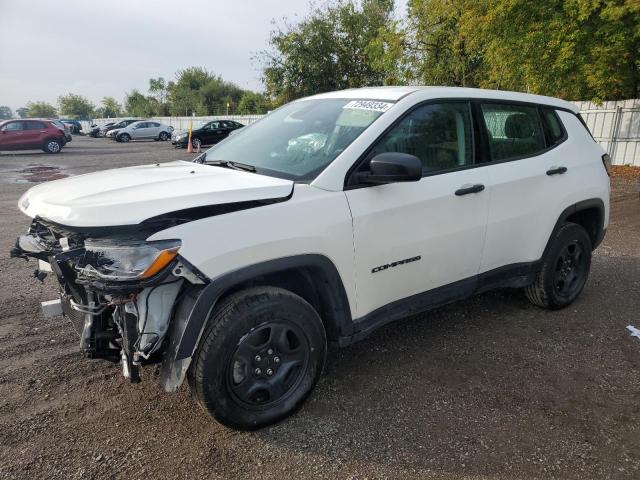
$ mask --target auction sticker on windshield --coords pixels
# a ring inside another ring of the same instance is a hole
[[[343,108],[346,109],[359,109],[370,110],[374,111],[385,112],[394,105],[392,103],[377,101],[358,100],[354,100],[346,104]]]

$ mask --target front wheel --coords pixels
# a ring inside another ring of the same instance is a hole
[[[159,140],[162,141],[167,141],[169,138],[169,136],[167,132],[161,132],[159,136]]]
[[[117,141],[125,143],[129,142],[131,139],[130,135],[129,135],[125,133],[125,134],[118,135],[116,138]]]
[[[528,299],[535,305],[549,309],[561,309],[571,304],[580,294],[586,282],[590,270],[592,251],[592,245],[589,235],[583,227],[574,223],[564,223],[555,233],[552,239],[547,252],[543,258],[541,270],[539,271],[533,284],[525,287],[525,293]]]
[[[193,149],[197,149],[196,150],[201,147],[202,143],[200,139],[196,137],[193,137],[191,141]]]
[[[302,298],[284,289],[272,287],[255,287],[238,292],[230,296],[215,308],[189,374],[189,381],[199,402],[216,420],[229,427],[242,430],[252,430],[277,422],[296,411],[312,391],[320,376],[326,356],[326,334],[321,320],[314,308]]]

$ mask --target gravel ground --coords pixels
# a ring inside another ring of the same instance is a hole
[[[252,433],[238,433],[216,423],[192,400],[185,386],[177,394],[166,394],[159,387],[155,368],[145,368],[143,384],[129,385],[115,364],[83,359],[77,351],[77,338],[64,318],[43,319],[38,303],[56,297],[51,278],[41,284],[31,276],[35,264],[7,257],[16,236],[27,228],[28,220],[15,208],[18,197],[36,181],[114,167],[191,157],[185,151],[157,142],[116,144],[105,139],[78,137],[61,154],[25,153],[0,155],[0,478],[299,478],[568,479],[640,478],[640,340],[630,336],[626,324],[640,325],[640,179],[615,175],[611,222],[608,235],[593,259],[591,277],[581,297],[568,309],[551,313],[531,306],[519,291],[489,293],[383,328],[361,343],[332,353],[317,389],[298,414],[274,426]]]

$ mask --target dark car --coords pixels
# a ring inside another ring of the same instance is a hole
[[[64,130],[61,129],[52,122],[47,120],[40,120],[31,119],[27,120],[11,120],[0,122],[0,150],[24,150],[41,149],[48,153],[59,153],[66,142]]]
[[[80,134],[83,130],[82,126],[80,122],[76,120],[66,119],[61,119],[59,120],[65,124],[69,125],[72,134]]]
[[[197,148],[202,145],[211,145],[216,143],[227,137],[233,131],[243,127],[244,125],[231,120],[212,120],[204,123],[192,130],[192,144],[193,148]],[[171,143],[178,147],[186,147],[188,142],[188,131],[183,131],[172,134]]]

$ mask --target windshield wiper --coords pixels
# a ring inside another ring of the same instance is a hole
[[[209,165],[217,166],[239,170],[247,171],[252,172],[256,172],[256,168],[254,166],[238,162],[221,160],[212,160],[205,163]]]

